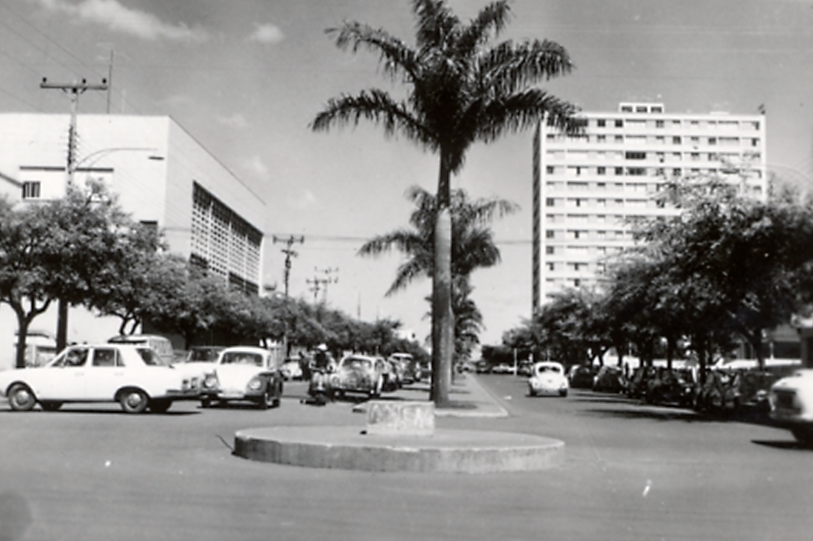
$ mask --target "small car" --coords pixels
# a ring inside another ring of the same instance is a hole
[[[592,390],[596,392],[613,393],[620,393],[624,391],[625,385],[624,377],[621,368],[605,365],[600,368],[593,381]]]
[[[568,377],[570,388],[579,388],[592,389],[595,373],[591,366],[587,365],[573,365],[568,372]]]
[[[288,358],[283,364],[280,369],[282,375],[285,380],[303,380],[303,370],[299,359]]]
[[[778,380],[769,388],[770,418],[779,425],[789,429],[798,442],[807,446],[813,445],[813,369],[799,369],[792,375]]]
[[[283,377],[272,352],[264,348],[253,346],[234,346],[223,349],[220,353],[211,376],[206,378],[203,385],[203,395],[200,406],[207,408],[217,402],[221,404],[234,401],[251,402],[261,409],[279,406],[283,392]]]
[[[331,392],[335,395],[342,396],[348,393],[361,393],[373,398],[380,396],[384,385],[384,374],[383,359],[354,354],[342,358],[335,373],[331,374],[330,383]]]
[[[516,374],[516,367],[512,365],[505,363],[500,363],[495,366],[491,369],[491,373],[496,374]]]
[[[529,390],[529,396],[535,396],[543,394],[551,394],[566,397],[568,393],[569,386],[564,368],[559,362],[543,361],[534,364],[531,370],[531,376],[528,380]]]
[[[7,397],[12,411],[30,411],[38,402],[45,411],[57,411],[64,403],[87,402],[118,402],[125,413],[141,413],[147,409],[159,413],[166,412],[175,400],[200,398],[202,387],[201,380],[187,377],[167,364],[150,348],[132,345],[108,344],[68,346],[44,367],[19,369],[0,372],[0,392]]]
[[[420,364],[410,353],[394,353],[389,356],[389,360],[396,362],[400,365],[399,373],[402,384],[410,384],[422,381],[423,372]]]

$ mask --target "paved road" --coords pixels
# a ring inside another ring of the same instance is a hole
[[[481,376],[481,380],[513,415],[502,419],[438,418],[438,428],[468,428],[532,433],[561,438],[568,444],[566,465],[548,472],[482,475],[390,474],[297,468],[242,460],[229,454],[235,430],[248,427],[299,424],[364,426],[364,416],[352,412],[353,403],[339,402],[321,408],[299,404],[304,385],[288,385],[281,409],[264,412],[243,408],[200,410],[195,403],[176,404],[167,415],[124,416],[115,406],[71,407],[57,413],[33,412],[21,415],[0,407],[0,506],[13,507],[17,518],[29,512],[33,520],[24,540],[163,540],[322,539],[385,540],[656,539],[809,539],[813,498],[813,452],[796,447],[786,432],[763,426],[702,420],[676,410],[641,408],[613,397],[574,391],[569,398],[526,398],[523,380],[510,376]],[[9,521],[0,507],[0,521]]]

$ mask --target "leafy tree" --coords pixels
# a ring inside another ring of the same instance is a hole
[[[57,299],[69,305],[92,304],[117,277],[111,270],[133,254],[132,241],[140,238],[139,225],[120,209],[115,198],[109,194],[101,184],[91,184],[84,188],[74,185],[69,186],[65,198],[42,203],[15,207],[4,200],[0,206],[0,301],[9,304],[17,315],[19,340],[17,345],[16,366],[23,366],[28,328],[35,317],[42,313]]]
[[[342,27],[329,30],[336,38],[337,46],[355,52],[363,48],[379,54],[384,74],[406,86],[406,98],[398,99],[381,89],[371,89],[329,100],[325,109],[316,116],[310,127],[318,132],[334,126],[355,125],[363,118],[382,126],[386,136],[399,134],[440,156],[434,238],[432,341],[433,359],[432,400],[438,405],[448,403],[453,347],[451,224],[451,175],[461,172],[467,152],[476,141],[492,142],[505,133],[534,126],[547,115],[549,123],[574,133],[578,130],[574,117],[576,107],[530,85],[568,72],[573,68],[566,51],[555,42],[532,40],[517,43],[505,41],[489,47],[490,40],[498,37],[507,23],[510,12],[507,0],[501,0],[487,5],[467,25],[454,15],[444,0],[411,0],[417,25],[414,48],[387,32],[358,22],[346,22]]]

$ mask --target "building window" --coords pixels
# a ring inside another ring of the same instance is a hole
[[[546,205],[547,207],[551,207],[555,206],[554,203],[554,199],[552,198],[546,198]]]
[[[646,152],[630,151],[629,151],[625,153],[625,159],[630,160],[642,160],[646,159]]]
[[[615,170],[615,175],[619,176],[623,175],[623,167],[616,167]]]
[[[662,120],[657,120],[655,124],[656,126],[656,128],[664,128],[664,121]]]
[[[597,122],[597,127],[604,127],[606,126],[606,122],[605,119],[598,119]]]
[[[546,166],[546,170],[547,174],[554,174],[554,166]]]
[[[22,199],[39,199],[41,196],[41,185],[40,181],[27,181],[23,183],[22,190]]]
[[[681,137],[679,136],[674,136],[673,139],[673,144],[681,144]]]
[[[597,167],[597,174],[600,175],[605,175],[606,173],[606,167],[601,166],[603,167]]]
[[[546,246],[546,254],[550,255],[554,254],[554,247],[552,246]]]
[[[624,124],[622,119],[616,119],[615,122],[615,127],[620,128],[622,128]]]
[[[546,238],[554,238],[554,231],[549,229],[547,230],[546,231]]]
[[[654,113],[663,113],[663,107],[661,106],[652,106],[651,108],[651,112]]]
[[[708,144],[711,145],[716,145],[717,143],[717,138],[715,137],[709,137],[708,140]]]

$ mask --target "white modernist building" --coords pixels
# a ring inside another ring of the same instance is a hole
[[[721,176],[742,185],[747,194],[760,198],[768,197],[768,181],[766,174],[766,123],[764,114],[738,115],[723,113],[668,113],[662,103],[621,103],[617,112],[583,112],[584,133],[577,137],[565,137],[552,127],[540,125],[534,144],[534,207],[533,308],[538,307],[553,292],[569,287],[587,286],[599,282],[606,269],[606,260],[634,243],[628,218],[674,213],[672,209],[659,206],[653,197],[668,177]]]
[[[21,202],[46,200],[64,196],[69,175],[76,184],[83,184],[88,178],[101,179],[118,197],[122,208],[136,220],[160,229],[171,251],[208,270],[209,274],[220,276],[229,284],[255,294],[260,291],[262,273],[265,203],[177,123],[168,116],[81,115],[77,119],[72,175],[67,173],[70,115],[65,115],[0,113],[0,194]],[[96,320],[89,324],[87,317],[75,317],[73,310],[69,319],[68,340],[78,342],[105,339],[118,328],[117,319],[107,326]],[[0,305],[0,367],[7,352],[12,356],[16,321],[8,306]],[[56,329],[52,319],[42,316],[33,322],[33,329]]]

